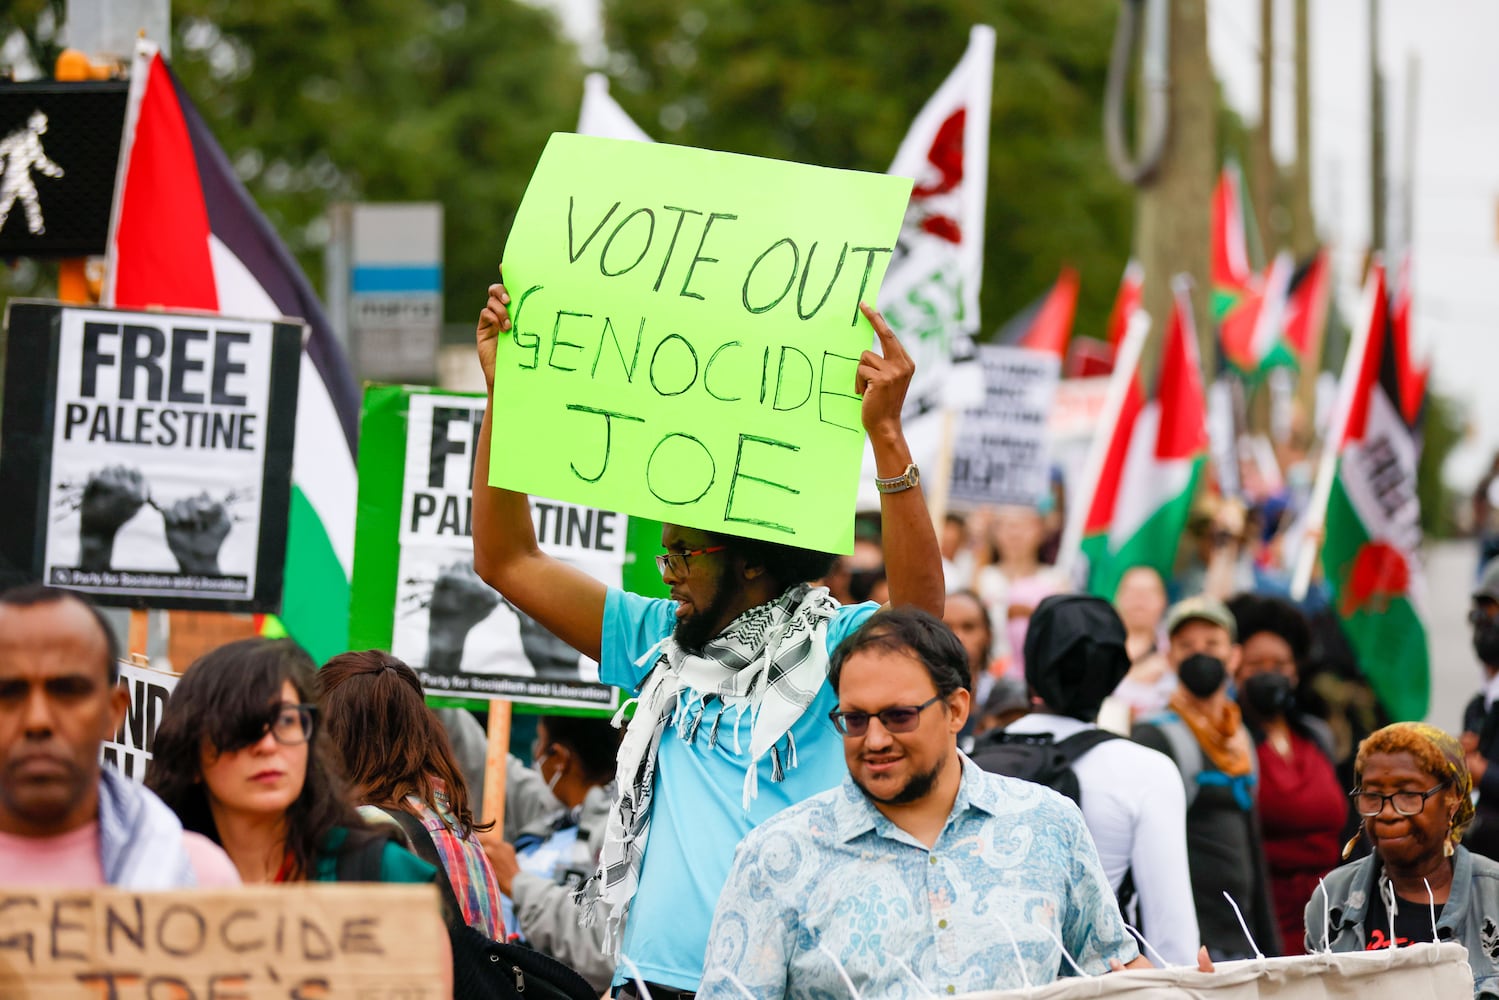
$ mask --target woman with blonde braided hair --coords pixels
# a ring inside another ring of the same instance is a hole
[[[1474,814],[1471,779],[1458,741],[1442,730],[1420,723],[1398,723],[1376,731],[1361,743],[1356,760],[1356,786],[1350,796],[1363,821],[1361,833],[1373,846],[1369,856],[1336,868],[1313,894],[1305,910],[1307,952],[1371,950],[1434,941],[1454,941],[1466,946],[1475,982],[1474,997],[1499,997],[1499,863],[1469,852],[1460,841]],[[1345,847],[1345,858],[1356,844],[1357,837]]]

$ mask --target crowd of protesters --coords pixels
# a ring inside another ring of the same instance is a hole
[[[634,712],[622,732],[602,720],[543,716],[527,762],[509,760],[504,828],[481,822],[469,745],[475,722],[429,711],[412,668],[382,651],[345,652],[320,668],[291,640],[240,640],[208,653],[186,669],[163,714],[143,788],[100,765],[100,745],[118,729],[128,697],[116,684],[119,649],[107,623],[84,597],[35,584],[0,594],[0,884],[114,885],[140,889],[311,881],[436,882],[448,917],[455,995],[485,995],[459,972],[471,931],[487,942],[521,939],[579,972],[590,990],[628,997],[918,996],[1021,987],[1155,964],[1198,966],[1248,956],[1456,941],[1467,946],[1477,995],[1499,995],[1491,915],[1499,911],[1499,867],[1480,845],[1499,833],[1485,818],[1499,792],[1499,644],[1499,563],[1483,576],[1473,597],[1474,646],[1491,678],[1454,737],[1426,725],[1381,723],[1349,708],[1352,670],[1315,602],[1305,610],[1274,594],[1280,530],[1264,526],[1268,510],[1219,500],[1193,517],[1182,570],[1167,579],[1143,566],[1124,574],[1113,601],[1082,595],[1054,565],[1060,504],[978,511],[934,529],[899,421],[912,363],[877,313],[867,310],[880,344],[860,359],[857,388],[878,471],[882,508],[848,559],[668,523],[657,563],[671,596],[657,601],[608,587],[545,554],[535,542],[527,497],[488,486],[488,460],[506,445],[487,412],[475,451],[473,521],[476,573],[524,614],[600,665],[600,678],[631,693]],[[494,285],[479,324],[479,356],[492,390],[495,340],[510,329],[508,292]],[[1053,784],[1005,770],[1031,747],[1079,748]]]

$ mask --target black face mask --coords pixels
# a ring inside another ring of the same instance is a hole
[[[1269,720],[1281,717],[1288,713],[1294,704],[1294,691],[1290,679],[1279,673],[1261,673],[1248,678],[1240,688],[1240,699],[1260,720]]]
[[[1473,648],[1479,660],[1486,665],[1493,667],[1499,667],[1499,622],[1486,619],[1474,625],[1473,636]]]
[[[1184,660],[1177,668],[1178,677],[1182,685],[1194,695],[1200,698],[1209,697],[1224,684],[1226,677],[1226,669],[1222,660],[1205,653],[1196,653]]]

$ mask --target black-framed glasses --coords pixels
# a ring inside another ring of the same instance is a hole
[[[664,577],[670,572],[674,576],[681,576],[686,574],[688,566],[688,560],[693,557],[705,554],[709,554],[725,551],[728,546],[718,545],[698,549],[679,551],[670,551],[663,554],[657,554],[654,558],[660,574]]]
[[[828,716],[839,733],[857,738],[866,735],[871,718],[878,718],[882,726],[890,733],[904,733],[913,731],[918,727],[920,714],[924,709],[942,700],[943,696],[939,694],[919,705],[909,706],[893,706],[874,713],[832,710]]]
[[[1412,791],[1399,791],[1386,795],[1357,788],[1349,794],[1359,814],[1367,818],[1378,816],[1383,810],[1385,802],[1389,802],[1396,813],[1406,817],[1417,815],[1423,810],[1426,802],[1430,797],[1447,788],[1452,783],[1448,781],[1444,781],[1424,792]]]
[[[316,712],[316,706],[309,704],[282,703],[264,725],[260,736],[269,731],[278,743],[289,746],[298,745],[308,742],[313,735]]]

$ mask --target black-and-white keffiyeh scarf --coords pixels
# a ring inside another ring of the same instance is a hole
[[[723,716],[734,709],[736,750],[738,717],[750,713],[751,733],[742,804],[747,812],[758,790],[758,764],[769,753],[774,781],[782,781],[787,770],[796,766],[796,748],[790,730],[814,700],[826,680],[829,666],[826,642],[827,625],[840,607],[825,588],[802,584],[787,590],[778,599],[749,609],[706,645],[701,655],[686,652],[669,636],[648,651],[637,663],[656,662],[635,701],[636,711],[619,751],[617,777],[619,793],[609,816],[598,872],[577,892],[576,900],[585,907],[584,923],[604,926],[606,950],[617,953],[630,903],[638,886],[639,872],[649,834],[657,758],[662,737],[672,722],[679,738],[690,743],[702,735],[714,747]],[[706,733],[700,733],[705,711],[715,699],[723,704]],[[624,716],[624,707],[614,721],[619,726]]]

